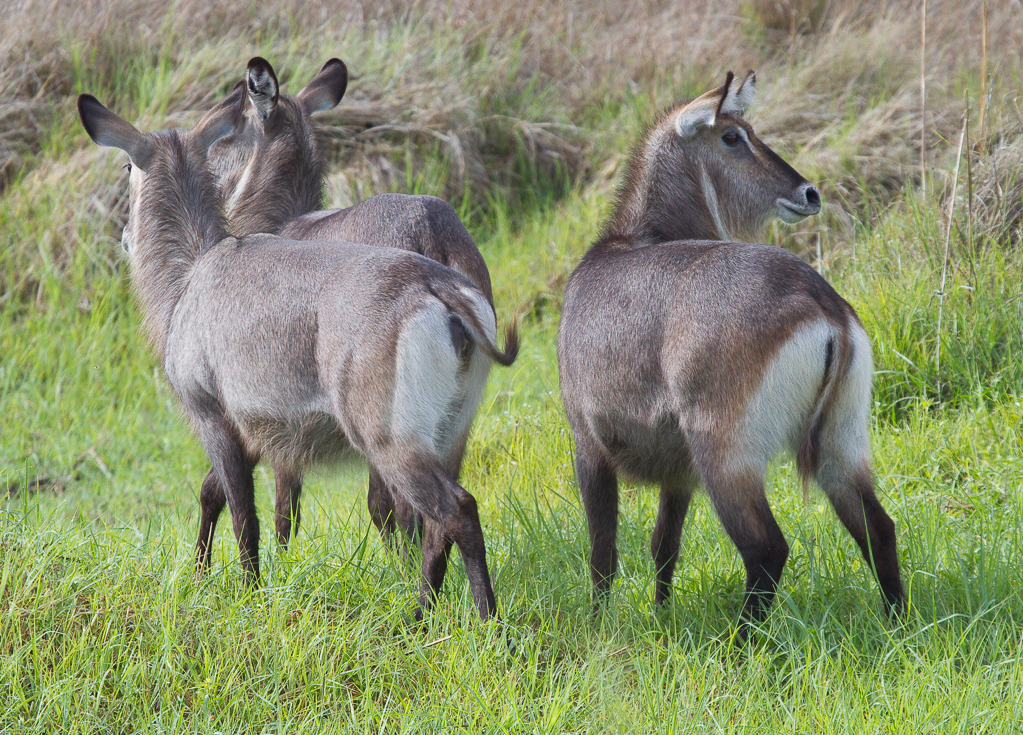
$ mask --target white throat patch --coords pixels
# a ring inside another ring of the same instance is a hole
[[[727,241],[731,240],[725,227],[721,214],[716,192],[705,166],[701,162],[700,166],[701,176],[701,183],[705,200],[716,227],[720,241]]]
[[[256,151],[254,151],[239,180],[225,208],[225,215],[230,218],[241,199],[245,191],[255,163]]]

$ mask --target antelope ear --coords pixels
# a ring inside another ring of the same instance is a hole
[[[336,106],[342,98],[346,90],[348,81],[348,74],[346,66],[342,61],[336,58],[332,58],[325,63],[318,75],[299,92],[295,97],[310,114],[330,109]]]
[[[734,74],[729,72],[724,86],[713,89],[697,97],[685,105],[678,114],[675,123],[675,129],[679,136],[686,138],[694,136],[701,128],[714,126],[721,103],[726,95]]]
[[[682,108],[675,121],[675,128],[678,135],[683,138],[690,138],[697,134],[701,128],[713,126],[715,120],[716,102],[710,100],[702,101],[698,98]]]
[[[204,116],[190,134],[197,140],[202,151],[207,153],[214,143],[233,132],[242,119],[244,107],[244,99],[243,90],[245,83],[239,80],[234,87],[231,93]]]
[[[239,80],[234,85],[230,93],[219,103],[211,111],[211,113],[223,107],[235,106],[244,108],[244,101],[246,82],[243,80]]]
[[[77,105],[82,124],[92,140],[102,146],[118,148],[127,153],[133,164],[143,170],[147,169],[152,157],[152,147],[150,141],[132,125],[105,107],[93,95],[83,94],[78,97]]]
[[[248,62],[246,80],[248,95],[260,119],[265,120],[274,112],[279,100],[279,84],[274,71],[270,63],[261,57],[255,57]]]
[[[742,83],[737,88],[728,83],[725,94],[721,96],[720,112],[742,115],[745,111],[754,101],[756,92],[756,78],[755,71],[749,70]]]

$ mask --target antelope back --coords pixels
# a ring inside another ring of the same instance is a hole
[[[311,114],[335,107],[346,91],[348,75],[346,65],[338,59],[329,60],[314,79],[294,96],[281,94],[277,77],[271,65],[260,56],[249,61],[245,82],[246,101],[243,119],[232,135],[218,142],[210,152],[209,161],[223,196],[230,231],[238,236],[261,232],[278,233],[284,223],[302,214],[319,209],[322,203],[323,169]]]

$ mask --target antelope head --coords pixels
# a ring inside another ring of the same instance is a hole
[[[752,240],[774,216],[790,224],[821,211],[819,191],[757,137],[743,115],[755,96],[756,74],[751,70],[740,84],[730,71],[724,84],[668,111],[648,134],[632,164],[630,175],[635,202],[629,207],[628,195],[623,198],[624,209],[634,216],[642,210],[642,230],[661,241],[688,239]]]
[[[335,107],[346,92],[348,76],[346,65],[336,57],[327,61],[317,76],[294,96],[281,94],[277,77],[271,64],[260,56],[249,60],[244,84],[246,100],[244,116],[235,132],[221,141],[210,152],[210,164],[225,200],[225,210],[232,232],[237,235],[259,232],[277,232],[284,221],[321,207],[323,172],[311,115]]]
[[[127,153],[129,160],[129,219],[122,233],[122,248],[132,256],[146,215],[158,204],[157,210],[174,205],[164,189],[148,186],[152,176],[175,177],[178,184],[184,175],[208,178],[209,174],[205,167],[208,152],[214,143],[231,133],[239,123],[241,112],[241,86],[239,82],[230,95],[205,115],[193,129],[188,131],[162,131],[145,134],[104,106],[93,95],[81,94],[77,102],[80,118],[91,139],[99,145],[117,148]]]

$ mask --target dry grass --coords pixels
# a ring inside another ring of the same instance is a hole
[[[1018,137],[1014,140],[998,145],[984,158],[974,173],[973,211],[975,236],[985,237],[994,242],[1010,242],[1018,244],[1023,237],[1023,139]]]
[[[10,241],[0,273],[0,298],[24,297],[48,272],[66,278],[72,248],[82,245],[106,252],[123,216],[123,185],[104,154],[88,146],[75,121],[73,100],[77,91],[92,91],[144,128],[189,123],[229,88],[251,54],[264,54],[276,65],[286,90],[296,91],[329,56],[343,56],[353,75],[348,94],[338,109],[323,116],[324,134],[332,143],[331,202],[342,205],[385,190],[425,190],[457,201],[518,203],[532,195],[542,201],[614,167],[638,129],[662,105],[717,83],[726,69],[758,68],[765,93],[752,118],[760,133],[804,172],[821,181],[828,215],[807,226],[804,244],[819,230],[831,231],[831,250],[850,240],[856,222],[866,221],[907,187],[919,183],[918,140],[925,127],[931,171],[947,172],[950,144],[960,120],[964,89],[979,90],[981,1],[933,5],[928,14],[927,118],[919,110],[919,5],[905,2],[856,3],[851,0],[775,0],[621,3],[604,0],[512,3],[427,0],[418,4],[281,0],[252,4],[190,0],[24,1],[13,6],[0,41],[0,218]],[[998,236],[1019,225],[1020,175],[1018,93],[1023,75],[1018,49],[1023,46],[1020,0],[989,4],[990,124],[976,156],[978,215],[985,232]],[[40,201],[53,201],[52,224],[40,238],[17,223],[39,209]],[[106,268],[104,255],[89,262]]]

